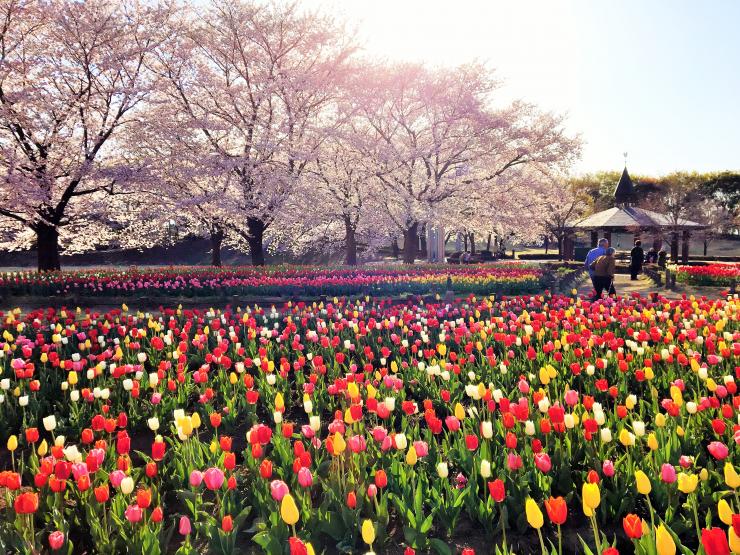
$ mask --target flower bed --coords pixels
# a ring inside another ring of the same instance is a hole
[[[563,296],[521,296],[498,300],[472,297],[450,303],[366,301],[286,304],[280,308],[237,310],[166,309],[157,313],[44,309],[0,313],[0,500],[0,544],[5,552],[33,552],[230,553],[255,548],[269,553],[414,552],[450,553],[474,543],[484,552],[538,552],[649,553],[695,553],[702,542],[707,554],[738,552],[740,542],[739,455],[740,300],[650,300],[636,297],[593,304]]]
[[[677,281],[691,285],[708,286],[728,286],[736,283],[740,277],[740,264],[711,264],[702,266],[679,266],[675,267]]]
[[[68,271],[51,273],[17,272],[0,274],[0,294],[42,296],[79,294],[87,297],[152,295],[178,297],[196,297],[222,295],[274,296],[278,295],[311,296],[326,295],[333,296],[366,294],[383,295],[437,293],[445,291],[449,275],[454,290],[479,294],[504,293],[511,294],[532,293],[541,289],[540,280],[542,273],[537,267],[523,264],[505,264],[458,267],[430,265],[349,268],[345,267],[325,268],[308,266],[238,267],[177,267],[145,269]]]

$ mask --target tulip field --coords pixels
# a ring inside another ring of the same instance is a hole
[[[483,265],[463,266],[417,265],[413,267],[386,266],[364,267],[273,266],[195,267],[136,268],[116,270],[106,269],[37,273],[29,271],[0,273],[0,294],[43,296],[62,296],[75,293],[89,297],[113,296],[123,298],[151,294],[167,297],[198,297],[224,295],[250,295],[259,296],[282,295],[354,295],[370,293],[378,295],[395,295],[401,293],[445,292],[448,276],[453,290],[474,293],[533,293],[541,289],[542,270],[537,266],[514,262]]]
[[[675,270],[678,281],[692,285],[713,285],[724,286],[736,284],[740,278],[740,264],[710,264],[703,266],[678,266]]]
[[[322,302],[285,302],[271,307],[163,308],[156,311],[44,308],[0,311],[0,551],[16,553],[258,553],[283,554],[356,553],[637,554],[650,555],[740,553],[740,299],[629,297],[592,302],[566,295],[527,294],[505,297],[468,293],[450,301],[341,296]],[[118,278],[80,273],[80,281],[109,289]]]

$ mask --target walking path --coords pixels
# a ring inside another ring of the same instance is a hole
[[[658,286],[650,279],[643,275],[639,275],[637,281],[632,281],[629,275],[623,274],[616,274],[614,285],[618,295],[628,297],[636,293],[646,297],[649,293],[657,292],[668,298],[681,298],[684,294],[688,296],[693,295],[697,297],[705,296],[709,298],[716,298],[723,295],[727,291],[728,287],[700,287],[677,284],[675,290],[671,290]],[[593,288],[590,280],[586,273],[583,278],[578,287],[578,292],[579,296],[591,296],[593,293]]]

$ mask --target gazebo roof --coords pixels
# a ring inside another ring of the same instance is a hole
[[[675,221],[663,214],[632,206],[622,206],[611,208],[597,213],[580,220],[570,223],[569,227],[576,229],[597,229],[618,230],[642,228],[657,229],[678,229],[685,230],[706,228],[705,225],[681,218]],[[617,189],[622,185],[622,179]]]
[[[618,183],[614,193],[615,201],[618,204],[626,204],[633,201],[635,189],[634,184],[628,173],[626,165]]]

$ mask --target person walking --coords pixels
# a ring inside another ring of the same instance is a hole
[[[607,290],[607,295],[617,295],[613,285],[616,267],[615,253],[615,249],[610,247],[606,249],[606,253],[591,263],[590,267],[594,273],[594,283],[595,295],[593,300],[601,299],[604,290]]]
[[[641,240],[636,240],[633,248],[630,253],[631,260],[630,267],[631,280],[637,280],[637,275],[641,272],[645,257],[644,251],[641,246]]]
[[[595,290],[596,286],[596,283],[594,279],[594,272],[591,266],[594,261],[601,256],[605,255],[606,251],[609,246],[609,242],[607,238],[603,238],[598,241],[598,246],[592,249],[587,253],[584,264]]]

